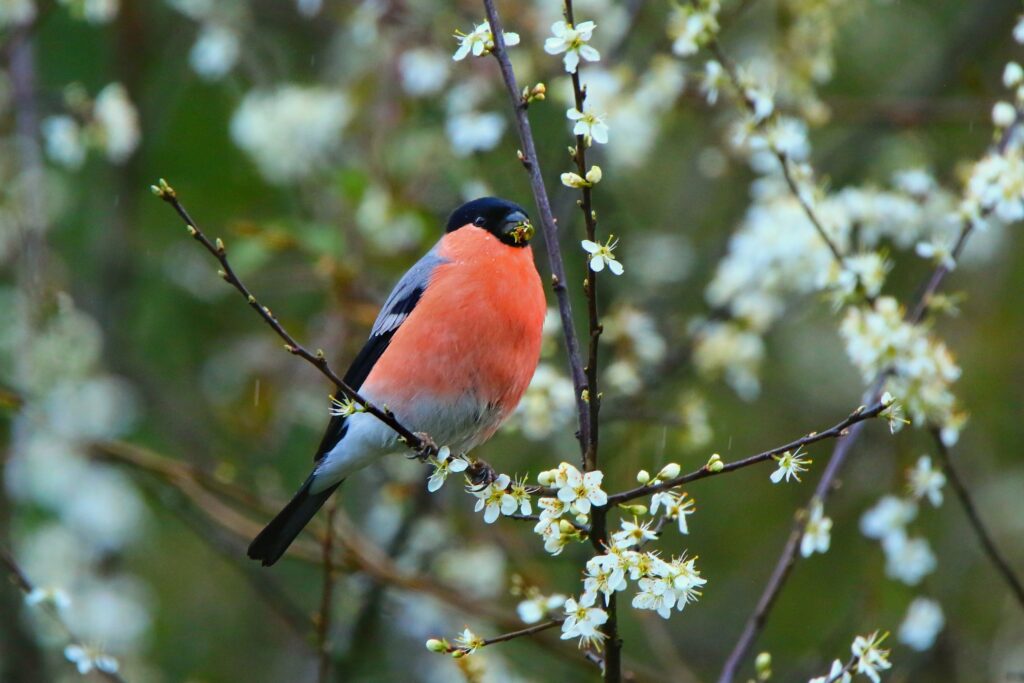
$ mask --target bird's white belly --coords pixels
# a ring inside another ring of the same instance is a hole
[[[399,421],[413,432],[428,434],[438,447],[447,446],[456,454],[466,453],[481,443],[501,419],[500,410],[480,400],[470,393],[455,400],[447,399],[443,400],[421,395],[406,404],[405,408],[391,407]],[[365,467],[378,458],[403,448],[394,430],[370,414],[359,413],[347,418],[347,432],[334,448],[327,452],[316,468],[313,492],[322,491],[354,472]],[[366,396],[377,405],[389,405],[378,397]]]

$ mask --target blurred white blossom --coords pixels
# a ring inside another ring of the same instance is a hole
[[[801,539],[800,550],[802,556],[806,558],[816,552],[821,553],[826,553],[830,545],[830,533],[832,526],[832,520],[824,515],[823,505],[819,499],[815,498],[811,505],[809,516]]]
[[[141,137],[138,113],[123,85],[119,83],[112,83],[103,88],[96,97],[94,108],[94,116],[104,141],[105,152],[109,160],[118,164],[124,163],[134,152],[139,144]]]
[[[932,467],[931,457],[923,454],[917,461],[914,467],[908,471],[907,476],[909,489],[914,498],[919,500],[926,497],[934,507],[939,507],[943,501],[942,488],[946,482],[946,476],[941,470],[937,470]]]
[[[875,506],[865,512],[860,519],[860,529],[863,535],[869,538],[881,540],[892,534],[903,533],[905,528],[917,515],[917,505],[913,502],[890,495],[886,495],[881,498]]]
[[[60,115],[49,117],[43,120],[41,125],[47,156],[56,163],[73,170],[79,168],[84,162],[86,155],[86,148],[83,140],[81,128],[72,116]]]
[[[212,81],[220,79],[233,69],[239,57],[240,49],[240,42],[238,34],[233,30],[225,26],[216,24],[204,24],[198,36],[189,53],[189,60],[193,70],[203,78]]]
[[[936,564],[936,559],[926,539],[922,537],[910,538],[903,532],[889,534],[883,538],[882,545],[886,558],[886,574],[891,578],[896,579],[910,586],[915,586],[927,575],[934,571]]]
[[[327,167],[334,158],[340,146],[342,130],[352,115],[352,105],[343,93],[322,88],[287,85],[268,90],[260,89],[249,91],[231,118],[230,131],[234,142],[254,160],[263,176],[271,183],[284,184],[303,179]]]
[[[936,601],[922,597],[918,597],[912,602],[899,628],[898,635],[900,642],[917,651],[925,651],[931,648],[937,636],[942,630],[945,624],[945,618],[940,605]]]
[[[449,61],[443,53],[435,50],[424,48],[414,48],[404,52],[399,59],[398,64],[403,89],[410,95],[416,97],[422,97],[432,95],[441,91],[448,77],[449,71]]]

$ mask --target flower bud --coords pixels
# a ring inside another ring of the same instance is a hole
[[[665,480],[673,479],[679,476],[681,469],[680,465],[676,463],[669,463],[663,467],[657,476],[658,479]]]
[[[439,653],[442,652],[446,652],[448,648],[448,644],[443,640],[432,638],[426,641],[425,646],[428,651]]]
[[[620,504],[620,508],[626,511],[635,516],[642,516],[646,514],[648,509],[646,505],[640,504]]]
[[[637,482],[642,485],[646,485],[650,480],[650,475],[647,471],[642,469],[637,473],[636,478]]]
[[[554,477],[553,471],[549,470],[540,473],[537,478],[538,482],[543,486],[548,487],[552,485]]]
[[[589,186],[589,182],[576,173],[570,172],[561,174],[560,176],[562,184],[571,188],[577,189]]]
[[[570,535],[576,533],[576,529],[569,520],[561,519],[559,522],[559,530],[562,535]]]
[[[603,175],[600,166],[594,164],[586,174],[585,179],[592,184],[596,184],[600,182]]]
[[[715,453],[709,458],[705,466],[708,471],[717,473],[723,471],[724,465],[719,454]]]
[[[763,681],[768,680],[771,676],[771,657],[770,653],[765,651],[758,654],[755,660],[755,669],[758,675],[758,679]]]
[[[580,513],[574,518],[578,524],[583,525],[587,524],[589,521],[588,515]]]

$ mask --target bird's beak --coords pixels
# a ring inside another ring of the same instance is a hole
[[[502,230],[503,234],[511,236],[515,244],[526,244],[531,240],[535,232],[535,230],[526,214],[518,210],[511,213],[506,216],[504,225]]]

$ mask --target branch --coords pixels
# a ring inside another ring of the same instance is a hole
[[[37,589],[28,577],[17,563],[13,556],[6,548],[0,547],[0,565],[7,574],[15,587],[27,597]],[[75,645],[84,648],[81,639],[77,637],[63,619],[58,608],[54,605],[44,602],[40,605],[54,620],[59,626],[63,633],[68,646]],[[113,683],[125,683],[124,678],[116,671],[105,671],[101,669],[95,669],[100,677]]]
[[[1009,563],[996,546],[991,535],[982,521],[972,499],[952,461],[949,450],[943,442],[937,429],[932,428],[931,432],[945,473],[962,506],[975,533],[980,541],[985,552],[996,569],[1007,583],[1019,604],[1024,608],[1024,585],[1015,573]]]
[[[565,619],[555,619],[518,630],[510,632],[484,640],[476,647],[480,648],[495,644],[509,641],[520,637],[533,635],[550,629],[556,626],[560,626]],[[440,651],[448,653],[460,652],[466,654],[470,654],[473,650],[468,647],[450,645],[445,649]]]
[[[376,406],[350,386],[331,368],[322,350],[311,352],[294,339],[281,324],[268,307],[260,303],[235,272],[228,260],[225,245],[220,238],[212,242],[199,227],[179,200],[175,190],[162,179],[151,188],[155,195],[173,207],[185,224],[189,234],[220,262],[221,268],[219,275],[239,292],[248,303],[285,343],[286,350],[311,364],[333,383],[345,396],[360,406],[361,410],[374,416],[397,433],[402,441],[417,453],[420,458],[436,454],[436,447],[426,435],[416,434],[401,424],[390,410]]]
[[[723,464],[721,468],[705,466],[693,472],[654,485],[642,486],[608,496],[608,506],[623,503],[637,498],[678,487],[693,481],[730,472],[771,459],[773,456],[827,439],[845,437],[851,434],[850,428],[862,422],[879,416],[889,407],[877,400],[870,408],[860,407],[837,424],[821,432],[812,432],[805,436],[785,444],[742,459]]]
[[[773,154],[779,162],[785,180],[791,192],[800,205],[803,211],[831,253],[839,268],[844,268],[844,258],[837,246],[829,236],[826,231],[823,224],[798,187],[791,171],[788,157],[782,152],[775,150]],[[717,40],[712,39],[708,44],[709,49],[722,66],[738,94],[741,101],[750,114],[755,114],[756,106],[754,102],[747,94],[737,68],[733,61],[725,54]]]
[[[547,249],[552,276],[552,284],[557,300],[575,394],[579,426],[578,436],[582,452],[586,451],[591,426],[589,408],[584,398],[587,385],[566,282],[565,268],[561,254],[556,223],[541,171],[527,110],[527,105],[523,99],[506,49],[502,24],[493,0],[483,0],[486,16],[492,31],[495,45],[492,52],[496,59],[512,105],[517,129],[523,149],[520,158],[529,177],[531,189],[539,214],[541,229]]]
[[[772,605],[784,586],[789,573],[795,561],[800,539],[807,517],[799,515],[797,521],[753,612],[746,622],[743,632],[727,659],[717,683],[731,683],[742,660],[766,622]],[[837,444],[813,497],[819,498],[823,503],[832,483],[859,437],[864,424],[853,425],[848,436]],[[946,266],[940,264],[933,272],[923,286],[915,305],[907,315],[905,320],[914,324],[920,323],[926,315],[931,297],[935,294],[950,271]],[[995,151],[1001,153],[1006,150],[1022,121],[1022,112],[1018,108],[1016,120],[1004,130],[994,146]],[[958,259],[975,225],[969,218],[964,220],[952,253],[953,260]],[[892,369],[887,369],[878,374],[867,393],[870,402],[877,402],[881,397],[885,381]],[[983,218],[990,213],[990,208],[982,212]]]

